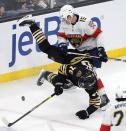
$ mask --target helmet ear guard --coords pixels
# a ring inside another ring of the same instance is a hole
[[[73,17],[74,13],[74,8],[70,5],[64,5],[60,10],[59,15],[62,20],[67,20],[68,15],[69,16]]]

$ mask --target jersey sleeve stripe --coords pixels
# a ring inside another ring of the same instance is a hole
[[[82,38],[82,44],[84,42],[92,36],[90,36],[85,34]]]
[[[65,33],[59,32],[59,37],[62,37],[67,40],[67,35],[66,37]]]
[[[98,27],[95,32],[91,35],[92,37],[97,38],[97,36],[102,32]]]

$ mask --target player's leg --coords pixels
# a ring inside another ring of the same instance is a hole
[[[98,90],[101,100],[101,105],[100,106],[101,108],[107,105],[109,102],[110,101],[105,91],[105,89],[102,81],[99,77],[97,81],[98,85]],[[102,65],[102,61],[101,60],[96,58],[92,58],[92,65],[94,66],[94,70],[96,70],[96,72],[99,67],[100,69]],[[99,49],[95,48],[89,51],[87,52],[92,56],[98,56],[98,50]]]
[[[39,49],[43,52],[47,54],[49,58],[56,62],[63,63],[65,63],[66,55],[65,57],[61,51],[59,51],[59,47],[58,47],[51,45],[50,44],[46,38],[46,37],[43,31],[41,30],[43,29],[40,29],[32,18],[32,17],[33,16],[29,15],[27,16],[26,16],[22,18],[19,20],[18,19],[19,26],[28,26],[30,29],[33,36],[38,44]]]
[[[105,89],[103,83],[99,77],[97,81],[98,85],[98,92],[100,96],[101,100],[100,108],[101,106],[101,108],[107,105],[110,101],[105,91]]]
[[[102,110],[106,110],[105,109],[110,101],[106,93],[104,85],[102,81],[102,80],[98,77],[97,78],[98,92],[100,96],[101,102],[100,106]],[[99,70],[95,68],[94,69],[95,73],[97,71],[96,75],[97,73],[97,77],[99,75]]]
[[[73,86],[75,89],[75,87],[72,82],[68,79],[65,79],[67,78],[59,74],[56,74],[52,72],[47,71],[43,69],[40,71],[40,72],[39,76],[37,80],[37,85],[40,86],[44,83],[44,80],[46,80],[51,83],[55,86],[56,83],[59,82],[63,82],[64,83],[62,87],[64,89],[68,89],[72,88],[73,90]]]
[[[52,84],[55,88],[54,89],[55,94],[58,95],[62,94],[63,92],[64,81],[61,79],[59,75],[52,72],[47,72],[49,71],[42,70],[41,72],[38,80],[37,83],[39,86],[43,84],[44,80],[46,80]]]
[[[37,80],[37,85],[40,86],[44,83],[44,80],[47,80],[48,75],[52,72],[45,71],[47,70],[42,69],[40,72],[40,73]]]
[[[40,50],[44,52],[45,53],[47,53],[48,48],[50,48],[50,46],[51,46],[47,40],[43,31],[41,31],[43,30],[39,28],[35,22],[35,20],[33,20],[32,15],[29,15],[25,16],[22,18],[18,20],[19,26],[23,27],[24,26],[28,26],[30,29],[32,34],[39,46]]]

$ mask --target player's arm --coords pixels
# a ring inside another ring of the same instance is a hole
[[[87,18],[84,24],[84,28],[86,35],[87,35],[96,39],[97,41],[97,46],[99,47],[103,46],[103,43],[101,35],[102,37],[102,31],[92,20],[88,19]]]
[[[96,92],[91,95],[90,96],[89,104],[90,104],[88,108],[86,110],[82,110],[77,112],[76,115],[77,116],[81,119],[85,119],[90,118],[88,117],[96,111],[96,110],[100,108],[100,100],[99,96],[97,92]]]
[[[61,43],[66,43],[67,41],[67,37],[64,30],[63,25],[63,23],[61,21],[59,30],[58,35],[58,41],[59,45]]]
[[[103,42],[104,44],[103,34],[102,30],[92,21],[91,20],[87,20],[85,25],[86,29],[85,27],[85,33],[89,36],[95,38],[97,42],[98,53],[98,57],[99,56],[101,61],[106,62],[107,62],[108,58],[107,60],[107,56],[104,46]]]
[[[60,28],[58,34],[58,47],[60,47],[61,51],[64,52],[65,55],[67,52],[67,43],[66,45],[67,41],[67,37],[64,30],[62,23],[63,24],[61,21]]]

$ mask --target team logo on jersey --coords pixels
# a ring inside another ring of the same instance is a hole
[[[78,48],[82,43],[82,36],[79,34],[70,34],[68,35],[67,36],[67,37],[69,41],[73,47]]]

